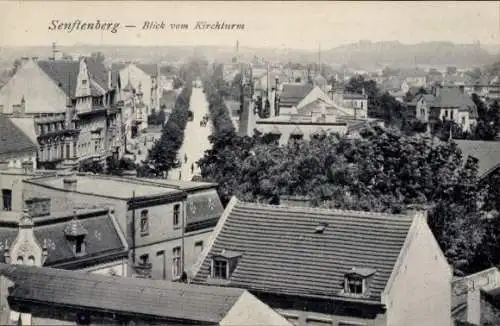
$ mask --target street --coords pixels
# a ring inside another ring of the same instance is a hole
[[[204,154],[205,150],[209,149],[211,145],[208,138],[211,133],[212,126],[210,119],[205,126],[200,126],[204,116],[208,114],[208,103],[204,94],[202,88],[193,88],[190,100],[190,109],[193,113],[194,117],[193,121],[188,121],[185,131],[185,135],[183,144],[178,154],[179,161],[183,164],[180,168],[172,170],[169,174],[169,179],[182,180],[191,180],[194,175],[200,175],[200,170],[196,163]]]

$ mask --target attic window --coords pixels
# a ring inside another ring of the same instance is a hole
[[[372,275],[376,273],[376,270],[371,268],[353,268],[351,271],[345,274],[344,290],[344,294],[358,296],[366,295],[370,281]]]
[[[315,229],[315,233],[320,234],[322,234],[325,230],[328,225],[328,223],[322,222],[318,224]]]
[[[212,258],[211,271],[211,277],[215,279],[220,279],[225,280],[229,279],[232,273],[235,269],[239,260],[242,255],[241,253],[236,251],[230,250],[222,250],[221,254],[216,255]]]

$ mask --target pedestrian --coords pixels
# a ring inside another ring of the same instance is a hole
[[[192,162],[191,168],[191,172],[193,175],[194,171],[194,165]]]
[[[186,164],[188,159],[186,154],[185,153],[184,160]]]
[[[182,173],[183,172],[179,171],[179,180],[183,179],[182,178]]]

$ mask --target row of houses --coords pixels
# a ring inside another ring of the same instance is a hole
[[[164,94],[168,97],[163,102],[163,107],[172,106],[170,96],[173,91],[165,80],[160,81],[158,65],[129,63],[125,64],[114,64],[109,68],[96,57],[83,57],[78,60],[40,60],[36,58],[24,58],[21,65],[10,79],[0,90],[0,99],[1,141],[13,144],[21,140],[26,151],[19,157],[13,157],[8,145],[2,146],[1,160],[13,167],[19,167],[25,162],[31,162],[39,168],[50,169],[71,169],[84,162],[105,162],[106,158],[113,155],[120,157],[134,149],[135,140],[148,128],[148,117],[154,111],[158,114]]]
[[[20,173],[16,176],[6,170],[1,180],[10,173],[14,192],[10,195],[14,211],[0,213],[0,242],[2,253],[0,273],[11,290],[2,299],[4,317],[13,322],[23,320],[35,324],[85,322],[96,324],[116,324],[126,322],[173,325],[198,323],[242,325],[249,322],[262,325],[451,325],[452,319],[473,321],[490,318],[497,311],[494,299],[496,288],[477,285],[464,293],[457,290],[458,279],[452,279],[452,273],[428,226],[425,211],[408,211],[402,214],[376,213],[310,208],[304,198],[281,198],[279,205],[243,202],[235,198],[223,209],[213,184],[80,174],[74,175],[57,175],[45,172]],[[463,141],[458,144],[464,154],[479,158],[482,178],[499,166],[490,164],[500,151],[476,146],[477,142]],[[200,312],[192,311],[182,298],[175,295],[180,290],[197,307],[206,307]],[[227,300],[228,304],[216,319],[211,317],[217,310],[217,300]],[[132,303],[141,300],[154,300],[146,306]],[[29,267],[23,265],[46,266],[52,269]],[[131,277],[130,282],[119,277]],[[178,308],[161,310],[165,306]]]

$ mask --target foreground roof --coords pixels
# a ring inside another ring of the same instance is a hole
[[[482,178],[500,166],[500,142],[496,141],[486,141],[464,140],[454,140],[462,152],[463,158],[465,162],[468,156],[475,157],[478,161],[478,176]]]
[[[240,289],[213,287],[136,278],[113,277],[94,274],[56,269],[0,264],[0,274],[10,278],[14,281],[15,286],[9,297],[17,300],[75,307],[84,307],[88,309],[105,310],[113,312],[152,316],[168,319],[216,323],[220,322],[235,304],[245,291]]]
[[[0,154],[14,153],[18,152],[31,151],[37,151],[37,144],[33,142],[27,134],[26,134],[19,128],[7,117],[0,115]]]
[[[243,253],[227,284],[229,286],[241,287],[251,291],[304,296],[337,298],[342,299],[340,292],[343,287],[344,276],[354,268],[367,268],[375,270],[368,301],[380,303],[381,297],[403,246],[413,220],[410,216],[385,214],[355,211],[333,210],[314,208],[277,206],[243,202],[233,198],[220,220],[214,235],[213,243],[194,272],[194,283],[209,283],[209,269],[213,255],[220,255],[223,250],[230,250]],[[322,233],[315,233],[316,228],[326,222],[326,227]]]

